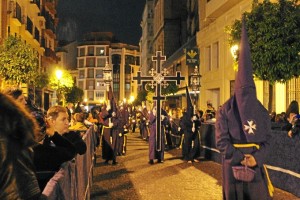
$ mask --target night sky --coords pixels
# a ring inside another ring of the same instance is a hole
[[[84,33],[93,31],[108,32],[113,32],[117,39],[121,42],[136,45],[138,45],[142,31],[140,25],[142,18],[142,14],[146,0],[58,0],[57,14],[59,21],[57,32],[57,36],[59,40],[74,41],[72,40],[81,39]]]

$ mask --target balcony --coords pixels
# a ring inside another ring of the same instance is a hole
[[[20,6],[17,2],[15,5],[13,5],[10,6],[10,13],[11,11],[13,15],[12,16],[12,20],[11,18],[12,23],[16,25],[16,26],[20,26],[24,23],[22,19],[22,11]],[[15,6],[14,10],[13,8]]]
[[[209,0],[206,4],[206,18],[217,18],[224,13],[240,2],[240,0]]]
[[[38,13],[40,10],[40,0],[31,0],[30,3],[30,5],[33,9],[33,11]]]
[[[53,50],[49,48],[45,48],[45,55],[44,56],[52,58],[53,60],[57,60],[57,58],[56,54]]]

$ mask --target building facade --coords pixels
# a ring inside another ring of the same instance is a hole
[[[56,12],[57,0],[1,0],[0,9],[1,18],[0,31],[0,42],[3,42],[9,34],[18,37],[28,44],[38,53],[39,65],[39,73],[41,73],[49,71],[53,65],[57,63],[57,60],[55,52],[56,44],[56,27],[58,19],[56,17]],[[43,108],[48,109],[51,97],[53,95],[53,91],[46,89],[40,89],[26,84],[22,86],[24,91],[25,95],[32,95],[36,104]]]
[[[142,30],[142,35],[140,40],[140,44],[141,60],[141,66],[140,70],[143,76],[149,75],[148,73],[151,68],[152,64],[151,56],[154,55],[153,49],[152,44],[153,46],[153,27],[154,9],[153,11],[154,5],[154,1],[152,0],[147,0],[145,4],[145,6],[143,12],[141,24],[140,23]]]
[[[200,30],[197,34],[197,43],[200,50],[200,69],[202,77],[201,80],[201,92],[200,103],[201,108],[206,107],[206,101],[210,100],[216,108],[222,104],[233,95],[235,75],[236,73],[233,68],[233,59],[228,41],[229,36],[225,31],[225,27],[232,25],[235,19],[241,19],[242,14],[246,11],[251,11],[252,7],[252,0],[246,0],[241,1],[237,0],[228,0],[221,2],[217,0],[200,0],[199,8],[200,12]],[[284,112],[291,101],[294,100],[300,101],[300,95],[299,79],[293,79],[284,84],[276,83],[273,87],[266,81],[255,80],[257,91],[257,96],[260,101],[269,111]]]
[[[93,106],[99,104],[105,100],[106,87],[103,72],[106,65],[109,65],[112,70],[112,80],[111,84],[116,102],[126,99],[128,100],[131,96],[136,96],[137,92],[136,83],[132,82],[132,77],[139,68],[140,66],[140,58],[139,47],[117,42],[114,36],[111,32],[93,32],[87,34],[82,42],[79,42],[77,48],[78,49],[77,66],[78,73],[77,80],[77,86],[84,90],[84,100],[88,106]]]

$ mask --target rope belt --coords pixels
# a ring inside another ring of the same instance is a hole
[[[274,189],[274,188],[269,177],[269,175],[267,169],[265,165],[263,165],[264,170],[266,175],[267,181],[267,185],[269,193],[270,196],[273,197]],[[247,148],[254,147],[258,149],[260,149],[260,146],[257,144],[253,143],[249,143],[247,144],[234,144],[232,145],[236,148]]]

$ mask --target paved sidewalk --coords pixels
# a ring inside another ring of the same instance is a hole
[[[148,165],[148,143],[140,138],[138,133],[131,133],[128,137],[127,156],[119,156],[117,159],[118,165],[104,164],[101,155],[101,149],[97,149],[97,157],[96,164],[94,169],[93,184],[91,191],[91,200],[144,200],[222,200],[221,187],[221,165],[215,162],[202,160],[198,163],[189,164],[181,160],[181,151],[177,149],[170,150],[165,152],[165,162],[160,164],[156,163],[153,165]],[[290,200],[299,199],[291,194],[275,188],[274,200]]]

